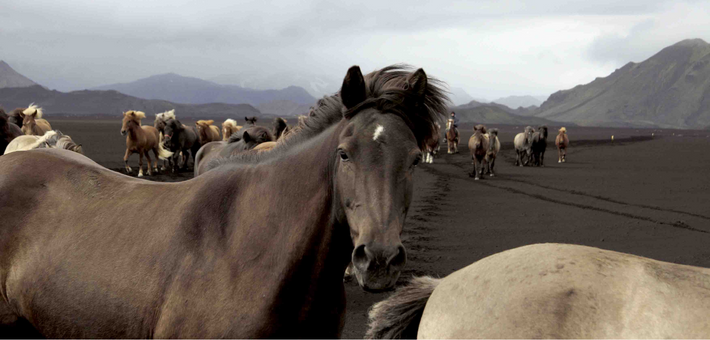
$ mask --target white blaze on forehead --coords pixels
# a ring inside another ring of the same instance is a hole
[[[384,131],[384,127],[382,125],[378,125],[375,130],[373,137],[373,139],[375,142],[382,133]]]

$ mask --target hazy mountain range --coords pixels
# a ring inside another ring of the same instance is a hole
[[[497,99],[492,101],[492,102],[504,105],[510,108],[520,108],[518,107],[528,108],[532,106],[539,107],[547,98],[547,96],[533,96],[527,95],[525,96],[510,96]]]
[[[537,108],[526,109],[522,108],[516,109],[512,109],[504,105],[495,103],[482,103],[474,100],[466,104],[450,108],[450,110],[455,112],[461,123],[505,124],[520,125],[529,125],[534,126],[546,124],[551,125],[555,122],[542,118],[530,116],[529,112]]]
[[[35,82],[18,73],[13,69],[9,65],[3,61],[0,61],[0,88],[17,87],[27,87],[37,85]]]

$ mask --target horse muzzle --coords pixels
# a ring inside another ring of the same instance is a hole
[[[123,136],[127,135],[126,134],[126,131],[125,130],[121,130],[120,134]]]
[[[402,243],[392,246],[384,246],[373,244],[362,244],[356,247],[352,254],[352,262],[354,266],[356,278],[360,287],[367,291],[381,291],[393,288],[406,262],[406,251]]]

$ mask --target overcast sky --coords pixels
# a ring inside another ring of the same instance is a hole
[[[312,1],[308,0],[288,1],[213,1],[153,0],[149,1],[77,0],[66,1],[2,0],[0,4],[0,57],[21,73],[42,85],[65,91],[134,80],[156,74],[171,72],[206,79],[236,80],[257,87],[283,87],[291,83],[316,89],[337,89],[348,67],[357,63],[365,72],[403,61],[418,67],[475,97],[491,99],[511,95],[544,95],[591,81],[597,76],[606,76],[629,61],[640,62],[667,46],[687,38],[700,38],[710,42],[710,1],[589,0],[577,1],[429,1],[425,4],[414,1]]]

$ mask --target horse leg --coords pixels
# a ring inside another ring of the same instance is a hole
[[[159,157],[159,153],[157,148],[153,148],[153,153],[155,157],[155,159],[154,166],[155,164],[154,170],[156,174],[159,173],[160,173],[159,164],[160,159]],[[163,172],[165,169],[165,167],[163,167]],[[165,165],[165,162],[164,163]]]
[[[540,154],[539,163],[541,167],[544,167],[544,155],[545,151],[543,150]]]
[[[138,177],[143,177],[143,167],[142,169],[143,162],[143,158],[144,154],[143,150],[140,150],[139,153],[139,170]]]
[[[494,156],[493,158],[489,160],[489,165],[488,165],[490,176],[493,177],[495,176],[494,170],[494,166],[496,158]]]
[[[558,163],[561,163],[562,161],[562,148],[558,147]]]
[[[146,150],[145,155],[147,159],[147,172],[148,176],[151,176],[153,174],[152,171],[152,164],[153,164],[148,150],[147,152]],[[157,159],[156,157],[156,161],[157,163]]]
[[[474,175],[474,180],[479,180],[479,173],[478,168],[480,165],[476,157],[475,156],[473,161],[474,163],[473,167]]]
[[[562,150],[562,162],[566,162],[566,148],[565,148],[563,149]]]
[[[131,149],[126,149],[126,151],[124,157],[124,163],[127,174],[130,174],[132,171],[131,167],[128,164],[128,160],[129,156],[133,153],[129,150]]]

